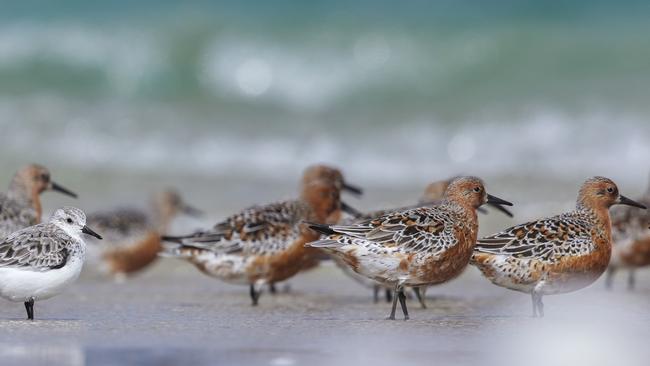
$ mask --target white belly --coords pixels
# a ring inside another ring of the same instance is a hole
[[[207,251],[194,257],[190,260],[203,271],[211,276],[232,284],[246,285],[250,283],[246,269],[252,259],[251,258],[238,255],[218,254]]]
[[[83,265],[83,259],[74,258],[62,268],[42,272],[18,268],[0,268],[0,297],[12,301],[23,302],[32,297],[36,300],[42,300],[47,299],[56,295],[63,291],[66,287],[76,280],[80,273]]]

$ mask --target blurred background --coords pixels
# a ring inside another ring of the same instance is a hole
[[[296,196],[300,173],[309,163],[326,162],[343,168],[348,181],[366,188],[362,200],[345,197],[356,208],[381,208],[414,203],[427,183],[461,173],[483,176],[491,193],[515,203],[513,220],[499,214],[480,215],[482,235],[526,220],[571,209],[581,182],[592,174],[612,177],[626,196],[637,198],[646,187],[650,165],[650,2],[641,0],[516,1],[512,0],[351,0],[200,1],[196,0],[3,0],[0,5],[0,187],[4,187],[18,168],[33,161],[50,167],[53,179],[80,194],[79,201],[49,192],[42,197],[46,213],[59,206],[73,204],[88,211],[134,203],[145,205],[151,192],[175,185],[191,204],[209,213],[203,222],[178,220],[172,231],[181,232],[208,225],[247,206]],[[621,279],[614,296],[608,296],[600,282],[583,292],[549,299],[546,324],[529,319],[529,297],[492,286],[472,268],[461,279],[430,290],[430,310],[418,310],[409,323],[382,323],[387,305],[371,305],[369,291],[344,278],[335,267],[325,268],[291,280],[295,296],[264,297],[258,309],[249,308],[245,289],[216,282],[181,261],[158,261],[164,263],[123,286],[82,280],[66,294],[41,305],[44,321],[28,328],[21,320],[1,321],[0,358],[23,365],[37,343],[46,360],[114,365],[116,356],[135,364],[216,364],[262,364],[266,365],[323,364],[322,355],[347,363],[382,365],[416,359],[454,360],[454,364],[520,364],[519,360],[545,365],[544,356],[566,362],[599,364],[647,364],[648,274],[639,292],[625,292]],[[2,302],[3,318],[22,319],[22,306]]]
[[[112,0],[103,2],[22,0],[3,2],[0,20],[0,174],[4,183],[24,163],[37,162],[50,166],[55,178],[82,193],[81,205],[92,208],[152,191],[152,185],[175,185],[206,204],[205,209],[229,212],[249,203],[294,196],[300,171],[311,162],[330,162],[343,168],[349,180],[370,188],[368,207],[411,202],[427,182],[461,173],[480,175],[506,198],[525,202],[532,186],[536,186],[533,201],[549,200],[572,201],[583,178],[596,174],[610,176],[632,197],[645,187],[648,171],[650,124],[650,15],[647,1],[576,0],[563,2],[450,0],[399,2],[385,0],[233,1]]]

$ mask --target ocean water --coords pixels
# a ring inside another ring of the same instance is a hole
[[[650,8],[645,1],[567,1],[551,4],[532,1],[410,1],[397,4],[391,1],[276,1],[262,4],[252,1],[100,1],[5,1],[0,16],[0,170],[5,181],[19,165],[34,161],[53,166],[75,180],[98,183],[108,177],[192,177],[187,181],[215,181],[292,183],[307,163],[332,162],[366,185],[384,187],[422,186],[426,181],[468,172],[501,181],[517,177],[571,182],[572,186],[588,175],[607,175],[640,191],[647,181],[650,152]]]

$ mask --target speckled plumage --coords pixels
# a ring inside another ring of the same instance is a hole
[[[167,246],[163,255],[184,258],[194,264],[204,273],[231,283],[252,285],[252,292],[258,292],[262,285],[285,280],[296,274],[307,265],[313,265],[314,251],[304,247],[305,243],[317,239],[319,235],[306,227],[303,221],[329,222],[328,220],[337,221],[340,216],[339,188],[328,182],[317,181],[305,185],[300,199],[255,206],[229,217],[209,230],[180,238],[166,238],[179,244]],[[257,295],[252,295],[254,306],[257,302]]]
[[[13,197],[5,193],[0,193],[0,240],[6,237],[12,233],[23,228],[35,225],[39,222],[40,218],[37,212],[28,200],[22,197]]]
[[[487,194],[480,179],[472,177],[462,177],[455,180],[447,189],[444,201],[438,206],[417,208],[404,211],[392,212],[376,218],[347,225],[322,226],[314,225],[315,229],[329,235],[325,238],[309,244],[309,246],[325,249],[342,260],[357,273],[387,286],[395,287],[396,296],[403,297],[402,287],[429,285],[445,282],[459,275],[468,263],[477,237],[478,227],[476,208],[488,201],[488,197],[495,199]],[[407,317],[405,305],[401,306]],[[392,311],[391,318],[395,317]]]
[[[581,187],[575,211],[515,226],[496,234],[485,237],[478,240],[472,262],[485,276],[496,285],[523,292],[533,294],[533,315],[543,315],[543,306],[541,299],[542,295],[563,293],[578,290],[594,282],[605,270],[609,261],[611,252],[611,226],[609,212],[609,206],[627,199],[619,195],[617,186],[609,178],[595,177],[587,180]]]

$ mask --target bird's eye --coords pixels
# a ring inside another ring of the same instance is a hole
[[[607,190],[608,193],[613,193],[614,189],[612,187],[608,187]]]
[[[474,193],[475,192],[479,193],[481,190],[481,188],[479,187],[475,187],[474,189]]]
[[[73,222],[74,221],[70,218],[66,218],[68,219],[66,220],[68,224],[72,224]]]

